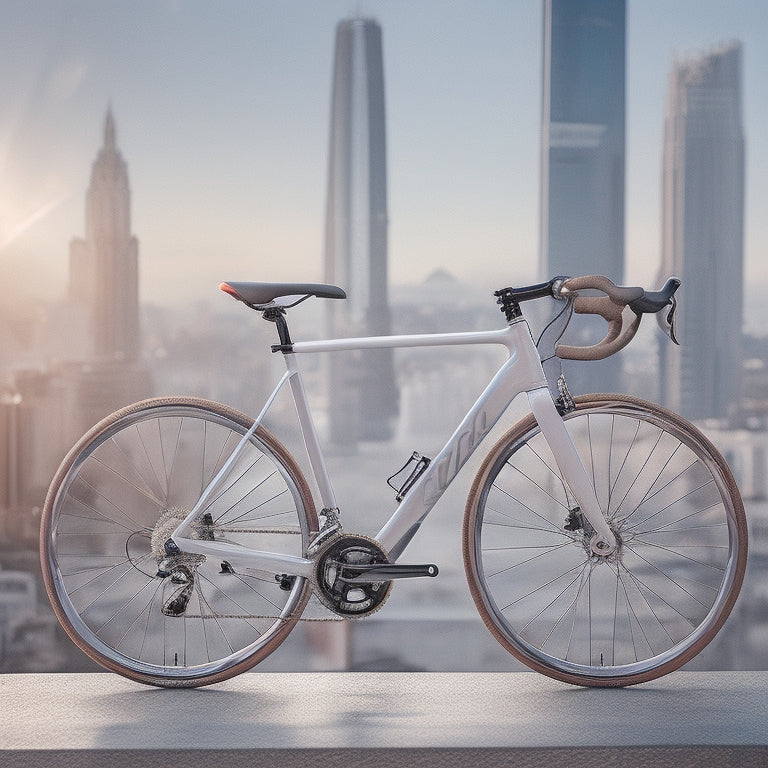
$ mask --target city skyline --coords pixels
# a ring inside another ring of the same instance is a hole
[[[3,28],[0,91],[7,107],[0,128],[0,271],[6,284],[35,276],[36,297],[55,297],[65,291],[66,243],[82,222],[83,166],[91,160],[98,122],[110,100],[121,129],[121,147],[130,161],[134,200],[134,229],[142,236],[142,297],[161,303],[215,298],[220,279],[317,279],[322,277],[323,211],[333,27],[352,10],[347,2],[294,5],[290,11],[267,3],[233,3],[225,17],[215,16],[201,3],[139,4],[137,11],[78,1],[67,14],[53,2],[51,15],[29,14],[25,3],[9,3]],[[378,19],[387,35],[388,128],[390,165],[390,262],[392,283],[418,282],[440,267],[490,287],[535,278],[538,231],[541,5],[537,3],[419,4],[367,2],[360,12]],[[661,141],[666,77],[675,55],[704,50],[734,36],[744,41],[745,131],[749,143],[745,267],[749,283],[768,278],[760,256],[768,237],[758,210],[767,197],[766,142],[759,127],[768,119],[760,74],[768,66],[762,38],[768,24],[756,2],[630,2],[628,6],[627,281],[654,284],[660,260]],[[424,24],[434,31],[420,36]]]
[[[6,293],[21,304],[27,296],[41,302],[65,294],[70,270],[66,250],[73,233],[84,231],[87,239],[94,226],[88,201],[83,218],[83,198],[89,201],[88,170],[96,154],[106,153],[125,178],[118,178],[118,188],[127,195],[120,200],[116,216],[131,224],[121,230],[124,244],[134,231],[141,240],[141,295],[144,300],[164,307],[142,307],[146,330],[157,339],[144,345],[146,355],[161,373],[162,386],[190,388],[196,394],[226,401],[256,399],[254,393],[268,377],[261,362],[254,363],[249,355],[242,355],[242,333],[254,315],[244,315],[242,307],[219,295],[215,288],[220,279],[323,279],[324,206],[328,177],[328,129],[331,106],[328,85],[332,76],[333,28],[348,12],[338,14],[330,28],[328,11],[317,11],[302,10],[283,14],[281,24],[269,27],[272,36],[287,46],[281,57],[260,37],[262,44],[237,50],[229,68],[220,69],[219,55],[227,46],[203,48],[209,53],[210,81],[190,62],[189,80],[203,76],[198,95],[184,88],[174,92],[165,81],[166,72],[154,70],[152,59],[136,66],[150,34],[144,18],[135,27],[127,23],[119,41],[102,39],[104,61],[116,69],[126,39],[130,38],[135,46],[134,67],[143,76],[131,81],[127,92],[105,94],[107,73],[88,69],[95,61],[78,68],[74,59],[69,60],[70,68],[57,69],[54,76],[39,79],[38,90],[28,91],[15,136],[0,119],[0,304]],[[505,18],[478,62],[468,53],[457,62],[448,57],[425,64],[424,51],[408,48],[419,43],[431,51],[434,42],[431,31],[425,35],[423,10],[415,7],[409,17],[398,0],[391,3],[400,13],[400,19],[412,17],[413,29],[395,28],[393,51],[389,46],[389,27],[384,17],[391,13],[381,2],[370,2],[360,13],[380,19],[387,44],[384,77],[387,83],[387,136],[394,122],[394,163],[394,203],[378,209],[394,232],[392,258],[395,286],[406,282],[419,283],[433,273],[432,283],[408,294],[413,306],[400,302],[395,319],[400,323],[447,318],[449,322],[470,322],[482,314],[467,283],[485,282],[488,289],[515,282],[522,283],[537,278],[539,210],[530,200],[539,200],[539,134],[530,129],[541,122],[541,69],[526,72],[536,97],[534,112],[524,111],[525,132],[514,122],[517,91],[486,87],[496,74],[494,46],[514,36],[513,11],[526,18],[521,6],[490,3]],[[0,528],[25,536],[34,547],[35,506],[39,506],[62,449],[69,446],[80,432],[114,407],[150,394],[148,380],[142,368],[114,364],[65,367],[45,372],[32,364],[28,370],[9,371],[18,391],[9,390],[0,408],[0,430],[10,437],[0,445],[0,478],[8,489],[0,501]],[[455,408],[454,393],[474,397],[479,370],[491,359],[465,358],[463,365],[438,365],[425,360],[426,375],[419,379],[404,365],[399,372],[404,385],[403,423],[409,415],[432,418],[432,427],[450,421],[450,411]],[[639,253],[641,218],[628,225],[629,266],[626,281],[656,286],[661,250],[661,208],[650,215],[659,231],[651,231],[648,239],[658,236],[653,259],[632,262],[632,252]],[[373,472],[364,467],[361,474],[340,462],[339,474],[360,497],[353,495],[343,505],[350,510],[361,509],[373,520],[380,506],[368,504],[365,495],[374,484]],[[186,317],[195,316],[196,323],[177,335],[165,320],[173,314],[165,309],[183,301],[187,305],[202,298],[226,312],[236,313],[240,325],[228,324],[229,319],[188,305]],[[317,55],[309,81],[324,84],[312,95],[314,107],[307,112],[291,112],[307,95],[298,83],[308,76],[308,69],[291,69],[294,46],[310,48],[309,58],[298,57],[305,68],[312,55]],[[83,9],[98,13],[99,3],[78,1],[73,4],[73,25],[58,46],[48,51],[49,62],[55,62],[70,49]],[[366,464],[376,464],[376,486],[384,487],[382,466],[396,467],[392,457],[411,437],[399,427],[391,444],[384,444],[385,461],[371,461],[372,452],[363,455]],[[181,0],[156,3],[169,25],[164,31],[170,40],[177,28],[170,22],[185,10],[205,8],[203,4]],[[758,477],[765,451],[749,442],[729,458],[742,473],[745,455],[755,463],[751,471]],[[253,83],[245,75],[236,89],[220,91],[239,64],[259,61]],[[410,67],[410,77],[416,85],[425,71],[429,86],[441,81],[443,89],[415,88],[404,100],[412,109],[404,109],[403,95],[404,71]],[[469,65],[475,75],[476,91],[456,89],[452,78]],[[15,191],[29,183],[30,200],[37,200],[16,217],[8,215],[15,206],[21,210]],[[649,150],[645,165],[655,170],[655,190],[660,196],[662,156]],[[44,175],[24,177],[24,170],[34,169],[33,150],[39,149],[41,168],[47,159],[52,163]],[[47,94],[51,105],[56,91],[58,108],[48,112],[33,109],[36,95]],[[14,284],[10,266],[20,261],[34,279]],[[236,20],[229,18],[212,24],[211,39],[225,29],[235,35]],[[62,339],[69,328],[60,323],[68,311],[61,305],[49,315],[51,325],[58,323]],[[470,39],[488,26],[472,23],[467,3],[467,35]],[[68,193],[58,186],[70,164],[74,168]],[[706,41],[690,47],[700,57],[717,46]],[[264,97],[263,83],[273,77],[275,81],[274,101]],[[434,115],[458,122],[459,132],[442,132],[446,125]],[[275,10],[255,1],[250,6],[275,20]],[[449,579],[445,595],[432,598],[446,604],[455,597]],[[58,134],[41,142],[46,123],[55,124]],[[534,42],[541,45],[541,4],[529,3],[537,9],[539,20]],[[438,28],[442,28],[439,7],[427,2]],[[664,58],[665,89],[658,96],[664,105],[670,61]],[[295,100],[284,93],[286,77],[296,86]],[[168,51],[166,63],[181,70],[185,65]],[[247,16],[244,3],[233,2],[234,15]],[[735,433],[721,438],[736,445],[745,435]],[[753,222],[759,227],[759,207],[752,200]],[[413,409],[426,392],[429,408]],[[754,90],[744,99],[754,114]],[[630,122],[630,146],[640,127]],[[414,613],[423,621],[423,605],[414,603]],[[755,137],[759,155],[766,143],[761,135]],[[303,24],[311,17],[322,22],[311,29]],[[225,95],[232,100],[231,111],[221,108]],[[641,374],[631,384],[640,387],[647,381]],[[764,441],[763,433],[754,432],[746,438]],[[198,109],[190,120],[188,98]],[[754,148],[747,126],[748,157]],[[391,88],[395,94],[395,109],[389,110]],[[46,310],[29,301],[29,305],[42,316]],[[142,90],[156,88],[156,95],[150,99]],[[178,31],[181,40],[189,29],[183,23]],[[128,170],[135,199],[128,196]],[[21,145],[30,151],[26,156],[15,153]],[[151,16],[156,8],[137,4]],[[646,322],[644,330],[656,332],[653,322]],[[285,108],[292,117],[290,125],[283,120]],[[362,309],[357,300],[364,287],[349,305]],[[512,209],[527,196],[526,207]],[[496,124],[492,116],[499,114],[507,116]],[[528,170],[518,179],[515,172],[521,167]],[[10,537],[4,543],[10,552],[14,540]],[[499,323],[504,321],[487,299]],[[449,538],[441,530],[440,547]],[[629,193],[627,207],[632,210],[633,196]],[[115,140],[116,122],[119,127],[120,142]],[[441,143],[453,135],[453,146]],[[489,250],[477,255],[470,247]],[[458,275],[454,283],[444,271]],[[4,76],[0,65],[0,94]],[[632,17],[630,11],[629,34],[632,38]],[[301,309],[311,318],[310,306]],[[761,612],[752,625],[764,620]],[[5,331],[0,310],[0,332]],[[759,176],[759,163],[751,176]],[[633,170],[629,161],[630,188]],[[341,4],[328,3],[329,7],[340,8]],[[294,27],[298,15],[304,20]],[[24,471],[17,482],[15,472]],[[455,8],[446,11],[452,19]],[[214,387],[225,387],[222,395]],[[206,38],[195,37],[198,45]],[[270,60],[273,70],[263,63]],[[630,9],[638,3],[629,0]],[[341,454],[330,458],[338,462]],[[201,108],[207,98],[212,102]]]

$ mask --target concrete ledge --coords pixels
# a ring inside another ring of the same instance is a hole
[[[768,673],[732,672],[711,673],[679,672],[654,682],[625,689],[585,689],[567,686],[532,673],[250,673],[214,687],[191,690],[164,690],[144,687],[110,674],[1,675],[0,679],[0,766],[165,766],[241,766],[362,768],[388,766],[609,766],[763,766],[768,764]]]

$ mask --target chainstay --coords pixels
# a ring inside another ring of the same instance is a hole
[[[191,614],[185,613],[185,618],[207,620],[233,619],[248,620],[262,620],[286,622],[290,620],[280,616],[263,614],[225,614],[213,612],[209,614]],[[221,527],[216,529],[225,533],[285,534],[294,535],[301,534],[301,530],[297,528],[266,528],[262,529],[252,528],[225,528]],[[302,614],[297,621],[306,622],[341,622],[349,619],[340,615],[320,617],[308,617]],[[317,598],[313,593],[310,600],[315,600],[324,610],[328,610]]]
[[[213,612],[209,614],[184,614],[185,618],[207,620],[233,619],[250,620],[264,620],[285,622],[290,620],[280,616],[261,614],[224,614]],[[286,528],[234,528],[217,526],[218,531],[225,533],[277,534],[282,535],[299,535],[303,532],[298,527]],[[337,614],[332,616],[315,617],[300,616],[297,621],[317,623],[339,622],[350,621],[360,617]],[[313,593],[309,601],[314,599],[323,610],[331,610],[317,598],[315,591],[316,585],[312,579]],[[382,604],[367,615],[377,612],[384,605]]]

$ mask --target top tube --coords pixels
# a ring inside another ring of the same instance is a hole
[[[490,331],[447,333],[399,335],[364,337],[298,342],[292,343],[292,351],[298,353],[324,352],[390,348],[402,348],[436,346],[448,346],[494,344],[505,346],[511,354],[515,346],[510,326]]]

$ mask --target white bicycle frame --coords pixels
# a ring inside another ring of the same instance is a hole
[[[605,556],[616,548],[615,536],[602,514],[592,483],[550,394],[538,352],[525,319],[520,316],[500,331],[426,334],[354,338],[292,343],[292,350],[284,353],[287,369],[252,426],[219,471],[204,490],[198,502],[172,535],[172,540],[182,551],[220,558],[238,566],[271,573],[311,577],[315,566],[313,559],[253,550],[223,542],[193,539],[189,535],[193,523],[206,503],[221,485],[260,424],[285,383],[289,382],[312,473],[317,484],[324,509],[335,510],[337,505],[319,439],[309,407],[300,369],[296,358],[297,354],[370,349],[495,344],[508,348],[509,356],[439,453],[423,472],[375,538],[395,562],[434,506],[463,466],[509,405],[520,394],[526,392],[530,408],[581,511],[595,531],[591,544],[593,551]]]

